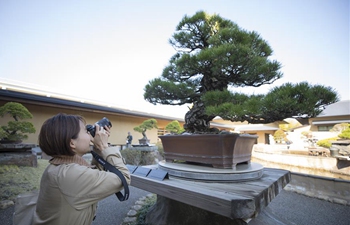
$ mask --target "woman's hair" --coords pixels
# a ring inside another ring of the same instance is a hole
[[[76,115],[69,115],[60,113],[45,121],[41,128],[40,133],[38,138],[39,146],[43,152],[50,156],[65,155],[72,156],[75,154],[72,150],[70,146],[71,139],[76,139],[80,131],[80,126],[79,122],[82,121],[85,125],[85,120],[82,116]]]

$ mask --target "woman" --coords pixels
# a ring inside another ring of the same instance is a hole
[[[44,122],[39,135],[39,145],[42,151],[48,155],[53,157],[42,176],[39,195],[36,209],[33,220],[33,224],[68,225],[90,225],[95,217],[97,202],[123,189],[122,183],[119,177],[113,173],[96,169],[82,158],[84,154],[90,152],[90,141],[94,144],[95,151],[107,161],[113,165],[122,172],[129,184],[130,182],[130,174],[125,165],[118,149],[110,147],[108,147],[108,139],[110,131],[109,127],[100,128],[96,123],[96,132],[94,138],[87,132],[84,118],[80,116],[74,115],[58,114]]]

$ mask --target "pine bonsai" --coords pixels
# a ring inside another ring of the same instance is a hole
[[[274,134],[274,139],[276,142],[277,143],[281,143],[285,140],[287,135],[286,134],[282,129],[278,129]]]
[[[339,137],[342,139],[346,139],[350,140],[350,125],[348,122],[347,127],[347,128],[343,130],[342,131],[338,136]]]
[[[166,125],[165,130],[169,131],[172,134],[180,134],[185,131],[184,130],[181,126],[180,123],[176,120],[175,120],[171,122]]]
[[[169,42],[177,52],[169,61],[169,65],[164,68],[161,77],[153,79],[145,86],[144,98],[152,104],[181,105],[190,103],[191,107],[185,116],[185,123],[184,127],[187,132],[198,133],[214,132],[210,127],[210,121],[217,116],[229,121],[247,121],[251,123],[269,123],[296,116],[314,117],[321,112],[323,106],[338,101],[337,93],[330,87],[319,85],[313,86],[305,82],[294,84],[288,83],[273,89],[266,95],[247,95],[240,93],[235,93],[233,87],[257,87],[270,84],[282,77],[280,70],[281,65],[278,61],[270,59],[273,51],[267,42],[256,32],[246,31],[231,21],[223,18],[216,14],[212,15],[200,11],[191,17],[185,15],[177,26],[175,32]]]
[[[141,133],[143,136],[142,140],[148,140],[147,136],[146,135],[146,131],[149,130],[153,129],[154,128],[158,128],[157,125],[157,120],[155,119],[148,119],[144,121],[138,126],[134,127],[134,131]]]
[[[28,133],[35,133],[36,131],[32,123],[27,121],[21,121],[19,120],[30,119],[33,117],[26,107],[19,103],[13,102],[9,102],[4,105],[0,107],[0,116],[3,117],[7,115],[11,116],[15,121],[9,121],[7,125],[1,125],[0,132],[0,140],[3,142],[18,142],[24,140],[28,138]]]

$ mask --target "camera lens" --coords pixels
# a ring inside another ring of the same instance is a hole
[[[97,124],[101,127],[105,127],[106,126],[110,128],[111,126],[112,128],[112,123],[110,122],[108,118],[104,117],[102,119],[95,123]],[[96,128],[96,127],[97,126],[88,124],[87,126],[86,124],[86,128],[87,130],[92,136],[93,137],[95,136]]]

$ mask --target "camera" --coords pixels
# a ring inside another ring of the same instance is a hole
[[[112,127],[112,123],[110,122],[108,118],[104,117],[102,119],[95,123],[97,124],[101,127],[103,128],[105,126]],[[87,126],[86,124],[86,128],[87,130],[92,136],[93,137],[95,136],[96,128],[96,127],[97,126],[88,124]]]

